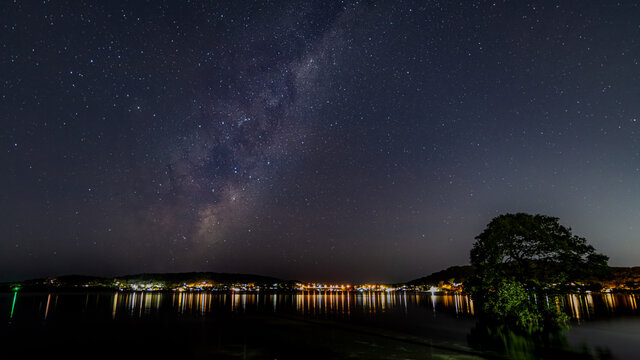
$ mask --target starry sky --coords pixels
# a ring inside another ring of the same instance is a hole
[[[0,5],[0,281],[75,273],[111,276],[139,272],[211,271],[253,273],[310,281],[407,281],[453,265],[467,264],[474,239],[497,214],[520,211],[555,216],[607,256],[613,266],[640,265],[640,5],[637,1],[486,1],[386,1],[337,2],[252,1],[151,1],[3,1]]]

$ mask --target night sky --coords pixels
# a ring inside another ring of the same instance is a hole
[[[303,2],[277,1],[181,2],[154,1],[87,1],[2,1],[0,8],[0,281],[75,273],[112,276],[126,273],[200,271],[255,273],[309,281],[407,281],[453,265],[467,264],[474,239],[497,214],[520,211],[555,216],[607,256],[613,266],[640,265],[640,8],[638,2],[526,2],[424,1]]]

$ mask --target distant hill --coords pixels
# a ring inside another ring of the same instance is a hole
[[[603,282],[603,286],[607,288],[622,290],[640,290],[640,266],[634,267],[611,267],[611,277]]]
[[[466,266],[453,266],[443,270],[433,273],[430,275],[417,279],[408,282],[407,285],[414,286],[437,286],[443,284],[464,283],[467,278],[473,273],[473,268],[470,264]]]
[[[605,289],[610,289],[624,291],[640,291],[640,266],[636,267],[611,267],[609,276],[605,278],[576,279],[576,282],[595,284]],[[449,288],[459,288],[456,284],[463,284],[473,273],[474,268],[470,265],[465,266],[453,266],[441,271],[436,272],[424,277],[410,281],[406,284],[412,286],[433,286]]]
[[[191,272],[187,273],[148,273],[120,276],[113,279],[114,281],[141,282],[162,282],[170,286],[175,286],[199,282],[220,283],[243,283],[266,284],[280,283],[283,280],[272,277],[259,275],[247,274],[221,273],[207,272]]]
[[[101,277],[82,275],[64,275],[56,277],[32,279],[28,280],[11,282],[0,284],[0,289],[11,287],[18,285],[24,289],[37,289],[55,286],[55,287],[70,288],[76,287],[81,284],[90,284],[93,286],[102,286],[113,284],[112,279]]]
[[[126,275],[119,276],[111,278],[81,275],[66,275],[48,278],[36,279],[0,284],[0,290],[5,289],[11,289],[18,286],[24,290],[67,289],[86,288],[88,287],[96,289],[112,289],[117,287],[128,286],[131,284],[157,284],[163,288],[168,289],[188,284],[202,283],[231,285],[232,284],[253,284],[257,286],[267,285],[271,285],[275,283],[285,284],[289,284],[291,281],[283,281],[274,277],[249,274],[217,273],[211,272],[190,272],[188,273],[149,273]]]
[[[68,284],[88,283],[95,282],[100,282],[109,281],[109,278],[93,276],[79,275],[62,275],[64,276],[59,276],[54,279],[59,283]]]
[[[34,279],[0,284],[0,291],[7,291],[17,287],[22,289],[35,291],[44,290],[69,290],[86,288],[112,290],[117,288],[134,289],[148,288],[165,289],[201,287],[204,282],[208,288],[229,289],[232,285],[241,288],[245,288],[244,284],[259,287],[263,289],[294,289],[296,281],[291,280],[285,281],[274,277],[250,274],[219,273],[211,272],[190,272],[186,273],[147,273],[117,276],[112,278],[81,275],[67,275],[49,278]],[[574,280],[578,288],[583,290],[590,289],[597,291],[601,289],[611,289],[615,291],[640,291],[640,266],[636,267],[611,267],[609,276],[605,278],[595,278]],[[470,264],[465,266],[453,266],[421,278],[410,281],[405,284],[395,284],[399,286],[406,285],[428,290],[431,286],[437,287],[445,291],[462,291],[462,286],[473,273],[474,269]]]

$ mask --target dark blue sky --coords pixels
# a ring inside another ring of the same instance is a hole
[[[406,281],[452,265],[466,264],[474,238],[494,216],[508,212],[530,212],[555,216],[620,266],[640,265],[640,10],[637,2],[470,2],[280,2],[117,2],[1,2],[0,7],[0,164],[0,281],[72,273],[107,275],[140,272],[209,271],[262,273],[291,280]]]

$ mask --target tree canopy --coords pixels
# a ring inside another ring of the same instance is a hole
[[[476,271],[465,286],[467,290],[478,303],[482,314],[496,320],[514,324],[519,328],[529,331],[537,331],[548,326],[566,326],[567,320],[566,315],[558,312],[552,302],[542,300],[570,283],[606,273],[608,257],[596,252],[593,246],[589,245],[584,238],[572,234],[571,229],[560,225],[558,218],[542,215],[532,215],[524,213],[500,215],[492,220],[483,232],[476,237],[476,241],[470,253],[471,263]]]
[[[485,275],[490,272],[501,278],[509,277],[516,278],[528,287],[543,287],[555,284],[560,286],[566,282],[584,279],[592,275],[606,271],[608,257],[596,252],[593,246],[589,245],[584,238],[572,234],[571,229],[560,225],[558,218],[544,215],[532,215],[524,213],[500,215],[492,220],[481,234],[476,237],[476,242],[471,251],[471,264],[475,266]]]

